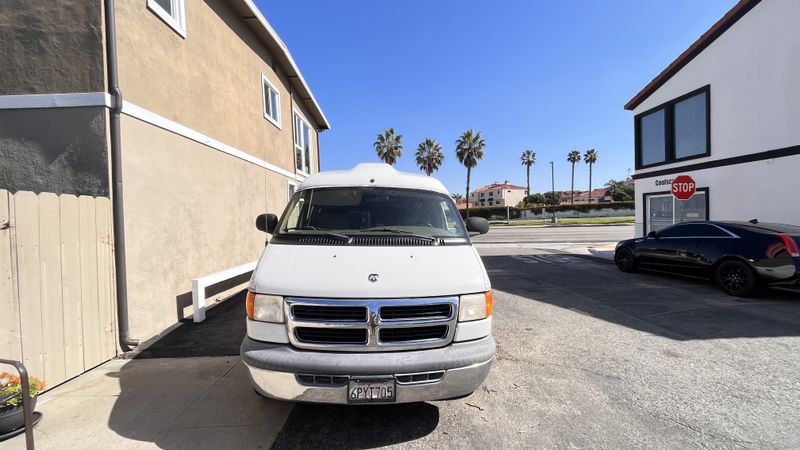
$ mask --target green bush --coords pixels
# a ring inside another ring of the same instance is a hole
[[[482,217],[488,219],[499,216],[506,218],[506,207],[482,207],[478,208],[470,208],[470,217]],[[522,217],[522,210],[514,207],[510,207],[509,211],[511,219],[518,219]],[[462,209],[460,211],[462,218],[466,218],[466,210]]]
[[[622,202],[606,202],[579,204],[575,204],[563,203],[557,206],[535,205],[528,205],[524,208],[511,207],[509,211],[511,219],[517,219],[522,218],[522,211],[529,210],[535,213],[540,213],[543,206],[549,214],[552,212],[573,211],[586,212],[601,209],[611,209],[616,210],[633,209],[636,203],[632,201],[624,201]],[[506,207],[487,207],[483,208],[470,208],[470,217],[482,217],[487,219],[496,218],[506,218]],[[464,209],[460,210],[462,217],[466,218],[466,213]]]

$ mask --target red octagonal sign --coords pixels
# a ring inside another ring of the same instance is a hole
[[[671,187],[673,196],[680,200],[688,200],[696,193],[696,183],[689,175],[680,175],[673,180]]]

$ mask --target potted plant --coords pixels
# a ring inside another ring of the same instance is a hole
[[[24,426],[23,400],[22,395],[21,378],[17,375],[6,372],[0,372],[0,436],[7,434]],[[29,392],[31,399],[31,408],[35,409],[38,394],[44,389],[45,385],[43,381],[34,377],[29,377]]]

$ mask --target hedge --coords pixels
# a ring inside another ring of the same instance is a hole
[[[624,201],[622,202],[608,202],[573,204],[568,203],[552,206],[536,206],[525,208],[519,208],[513,207],[509,208],[510,219],[517,219],[522,217],[522,211],[529,210],[535,213],[540,213],[542,207],[549,213],[554,211],[558,212],[565,211],[574,211],[585,212],[600,209],[611,209],[618,210],[635,208],[635,201]],[[506,217],[506,207],[479,207],[477,208],[470,208],[470,216],[475,217],[482,217],[488,219],[495,217]],[[463,209],[460,210],[462,217],[466,218],[466,211]]]

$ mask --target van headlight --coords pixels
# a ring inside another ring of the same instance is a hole
[[[473,294],[461,295],[459,301],[459,308],[458,321],[463,322],[477,320],[486,318],[492,315],[493,303],[492,291],[488,291],[483,293]]]
[[[284,323],[284,311],[283,307],[284,301],[283,297],[279,296],[260,294],[248,290],[246,305],[247,317],[252,320],[267,322],[280,323]]]

